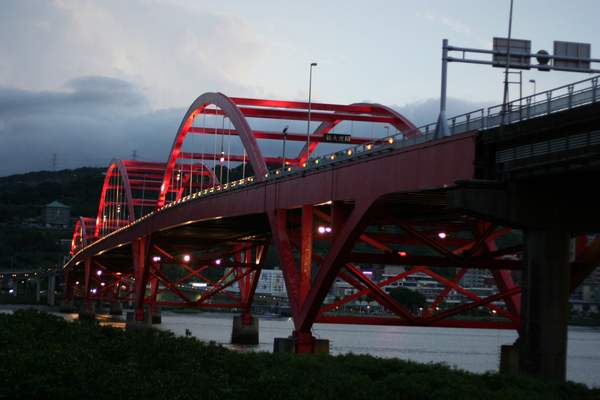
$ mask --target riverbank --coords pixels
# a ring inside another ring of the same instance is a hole
[[[532,377],[492,373],[476,374],[451,368],[443,364],[423,364],[395,359],[382,359],[365,355],[299,355],[261,352],[241,353],[213,344],[206,344],[192,337],[178,337],[169,331],[149,330],[129,332],[91,322],[79,321],[68,322],[59,316],[31,309],[0,314],[0,398],[15,399],[46,398],[77,399],[91,397],[98,399],[115,399],[135,397],[159,399],[220,399],[225,397],[239,399],[447,399],[520,399],[591,399],[600,397],[600,389],[589,389],[585,385],[572,383],[545,383]]]

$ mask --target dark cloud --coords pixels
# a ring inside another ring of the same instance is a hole
[[[131,84],[125,81],[118,79],[99,76],[92,76],[88,77],[82,77],[70,80],[65,86],[74,91],[65,99],[73,104],[85,104],[93,106],[111,106],[115,108],[128,107],[138,107],[148,105],[145,97]]]
[[[83,77],[69,81],[65,86],[65,91],[43,91],[39,92],[13,88],[0,88],[0,116],[4,118],[13,118],[22,115],[48,113],[75,114],[86,114],[95,109],[101,111],[109,111],[135,112],[143,109],[148,105],[145,96],[132,85],[124,81],[118,79],[102,77]]]
[[[107,166],[113,157],[130,158],[134,150],[145,159],[156,161],[166,160],[174,136],[185,110],[173,109],[153,112],[147,108],[147,101],[142,92],[129,83],[118,79],[94,76],[78,78],[67,82],[64,91],[47,91],[37,92],[11,88],[0,88],[0,155],[2,162],[0,172],[2,176],[38,170],[73,168],[84,166]]]
[[[132,159],[134,151],[138,160],[166,162],[178,128],[187,108],[150,110],[145,94],[131,83],[118,79],[96,76],[87,76],[68,81],[60,91],[30,91],[12,88],[0,88],[0,156],[2,160],[0,176],[43,170],[74,168],[85,166],[107,167],[112,158]],[[439,99],[431,99],[421,102],[392,107],[418,126],[436,122],[439,111]],[[456,99],[448,99],[447,116],[451,117],[484,107],[480,104]],[[277,156],[281,154],[281,144],[264,140],[261,146],[265,156]],[[281,130],[283,126],[281,121],[262,121],[255,129]],[[352,130],[352,134],[369,137],[373,134],[371,124],[362,132],[358,123],[346,128]],[[291,155],[299,152],[304,143],[289,143],[287,154]],[[292,131],[302,132],[306,129],[304,123],[289,124]],[[381,136],[387,133],[380,127],[375,136]],[[319,153],[330,150],[327,146],[320,146]]]
[[[73,79],[65,85],[66,91],[62,92],[56,91],[47,91],[37,92],[12,88],[0,88],[0,118],[11,118],[19,116],[44,113],[54,113],[69,114],[88,113],[92,108],[104,112],[109,110],[113,112],[118,111],[129,111],[144,107],[147,103],[145,97],[130,84],[120,79],[93,76]]]

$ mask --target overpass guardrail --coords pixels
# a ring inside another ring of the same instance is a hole
[[[600,101],[599,75],[591,78],[550,90],[515,100],[508,103],[476,110],[447,119],[449,131],[451,136],[475,130],[482,130],[513,123],[589,104]],[[407,147],[427,142],[434,139],[436,123],[432,123],[420,127],[359,145],[350,147],[342,151],[310,159],[306,162],[271,170],[265,175],[265,180],[278,179],[337,164],[345,163],[379,153]],[[206,196],[217,194],[256,183],[255,177],[248,177],[238,181],[230,182],[197,192],[165,205],[160,210],[174,206],[180,203]],[[140,222],[151,216],[154,211],[138,219],[133,224]],[[107,234],[109,236],[130,226],[131,224]]]

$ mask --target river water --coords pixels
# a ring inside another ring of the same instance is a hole
[[[500,345],[513,344],[518,336],[515,331],[503,330],[382,326],[323,324],[314,324],[313,336],[330,340],[330,354],[334,355],[347,353],[366,354],[384,358],[397,358],[425,363],[434,362],[443,362],[461,369],[478,373],[489,371],[498,371],[500,358]],[[233,321],[233,314],[210,313],[191,315],[162,311],[162,324],[156,326],[171,331],[178,335],[185,335],[187,329],[194,336],[203,341],[214,341],[228,347],[248,351],[272,351],[275,337],[287,337],[293,332],[293,323],[290,318],[274,319],[261,318],[259,322],[259,344],[255,346],[238,346],[229,344]],[[567,379],[586,384],[591,387],[596,386],[600,387],[600,328],[578,327],[569,327],[568,338]]]
[[[481,373],[488,371],[498,371],[501,345],[514,343],[518,335],[515,331],[451,328],[405,327],[384,326],[321,324],[314,324],[313,336],[330,340],[330,354],[334,355],[350,353],[371,355],[383,358],[396,358],[424,363],[435,362],[442,362],[470,372]],[[191,335],[203,341],[213,341],[230,348],[245,351],[273,351],[274,338],[286,338],[293,332],[293,321],[288,318],[275,319],[261,318],[259,322],[259,344],[254,346],[230,345],[230,339],[233,322],[233,314],[222,313],[182,314],[162,311],[162,323],[154,326],[184,336],[188,330]],[[567,379],[586,384],[590,387],[600,387],[600,328],[578,327],[569,327],[568,336]],[[125,328],[125,315],[119,316],[97,315],[99,322]],[[0,312],[10,312],[16,306],[0,306]],[[77,318],[77,314],[59,314],[69,319]]]

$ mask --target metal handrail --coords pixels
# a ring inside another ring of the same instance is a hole
[[[461,134],[469,131],[489,129],[499,126],[518,122],[528,119],[600,101],[599,75],[591,78],[512,101],[506,104],[497,105],[486,109],[480,109],[447,119],[450,136]],[[407,131],[383,138],[379,138],[367,143],[351,147],[341,151],[310,159],[304,163],[287,166],[269,171],[265,178],[268,181],[303,173],[307,171],[347,162],[379,153],[412,146],[433,140],[436,124],[432,123]],[[183,202],[240,188],[257,183],[255,176],[238,181],[219,185],[214,188],[195,193],[177,201],[165,205],[161,209],[169,208]],[[155,212],[151,212],[128,225],[111,232],[104,237],[111,235],[145,219]]]

